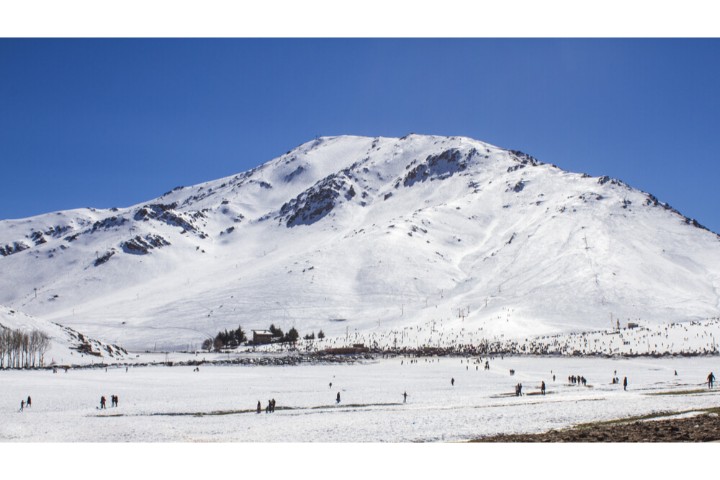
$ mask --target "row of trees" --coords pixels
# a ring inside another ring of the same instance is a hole
[[[274,327],[274,324],[270,324],[269,330],[272,334],[272,338],[277,342],[282,343],[295,343],[299,338],[299,333],[293,326],[287,333],[283,333],[282,329]]]
[[[220,332],[212,339],[208,338],[202,343],[202,348],[209,351],[213,349],[218,350],[225,348],[235,348],[249,340],[241,326],[234,330],[225,330]],[[273,342],[284,343],[295,343],[300,337],[299,332],[293,327],[286,333],[272,323],[268,329],[271,333]],[[305,335],[304,340],[315,340],[315,333],[311,331],[311,334]],[[317,338],[322,339],[326,337],[321,329],[318,333]]]
[[[280,328],[276,328],[272,323],[269,328],[269,330],[272,334],[273,339],[281,343],[294,343],[298,340],[300,336],[297,330],[293,326],[285,335]],[[314,331],[302,337],[306,340],[312,340],[316,339]],[[326,338],[324,333],[321,329],[318,333],[317,338],[320,339]]]
[[[238,326],[238,328],[234,330],[225,330],[218,333],[213,340],[209,338],[204,341],[202,345],[202,348],[209,351],[213,349],[218,350],[225,348],[235,348],[248,340],[245,333],[241,326]]]
[[[306,340],[313,340],[316,338],[314,332],[311,332],[311,333],[304,336],[303,338]],[[318,340],[319,339],[321,339],[325,338],[325,335],[323,331],[321,330],[320,330],[317,335]]]
[[[34,330],[27,332],[19,330],[7,329],[2,329],[0,332],[0,368],[31,368],[44,365],[44,356],[50,345],[50,337],[45,333],[39,330]]]

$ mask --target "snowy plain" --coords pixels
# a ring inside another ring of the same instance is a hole
[[[516,356],[490,359],[490,370],[484,370],[484,357],[406,357],[400,356],[353,363],[288,366],[201,366],[197,373],[192,366],[111,367],[53,372],[49,370],[0,370],[0,440],[4,442],[453,442],[502,433],[536,433],[583,423],[663,412],[680,412],[717,406],[720,390],[710,389],[703,383],[710,371],[720,372],[718,357],[628,358],[592,358]],[[572,385],[567,381],[570,375],[585,376],[588,386]],[[615,376],[629,378],[628,390],[610,380]],[[265,413],[264,408],[272,397],[278,402],[275,413]],[[32,396],[32,407],[19,412],[20,400]],[[524,395],[514,396],[514,385],[522,382]],[[110,407],[110,395],[119,395],[119,407]],[[106,410],[99,410],[99,400],[104,395],[108,401]],[[541,380],[547,384],[547,395],[538,394]],[[258,401],[262,403],[263,413],[254,413]],[[403,403],[403,392],[408,392],[407,403]],[[338,391],[342,399],[336,403]]]

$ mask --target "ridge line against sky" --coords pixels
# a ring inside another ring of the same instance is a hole
[[[0,218],[9,219],[80,207],[122,207],[150,200],[178,185],[190,185],[242,172],[265,162],[319,135],[402,136],[410,132],[454,136],[467,136],[505,148],[518,149],[569,171],[615,177],[654,195],[713,230],[720,231],[716,152],[720,151],[718,85],[720,46],[718,39],[20,39],[0,39],[0,70],[9,73],[0,78],[0,153],[4,169],[0,182]]]

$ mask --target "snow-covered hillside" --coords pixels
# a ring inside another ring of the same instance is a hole
[[[111,363],[131,358],[123,348],[115,345],[109,345],[84,335],[68,327],[33,317],[4,306],[0,305],[0,334],[7,332],[21,332],[29,336],[32,332],[41,332],[47,336],[49,341],[45,352],[28,355],[35,358],[34,363],[31,358],[27,359],[27,365],[33,365],[37,367],[57,365],[89,365],[95,363]],[[7,356],[10,345],[4,345],[0,350],[0,354]],[[2,366],[8,366],[7,359]]]
[[[156,199],[131,207],[107,210],[81,209],[0,222],[0,303],[129,348],[192,348],[224,328],[296,327],[302,335],[322,329],[328,336],[397,330],[433,321],[509,338],[611,328],[618,320],[654,324],[715,318],[720,312],[720,238],[652,196],[613,179],[567,172],[523,154],[467,138],[411,135],[401,138],[332,137],[316,139],[248,172],[190,187],[177,187]]]

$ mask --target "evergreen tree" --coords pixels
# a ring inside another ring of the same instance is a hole
[[[299,335],[298,331],[293,327],[288,331],[288,332],[286,336],[285,337],[285,341],[293,343],[297,342]]]
[[[240,343],[241,344],[247,340],[247,339],[246,335],[241,326],[237,326],[239,327],[234,331],[234,335],[235,339],[239,346]]]
[[[280,337],[278,338],[283,338],[284,335],[282,330],[280,328],[276,328],[272,323],[269,328],[269,330],[271,333],[273,338]]]

